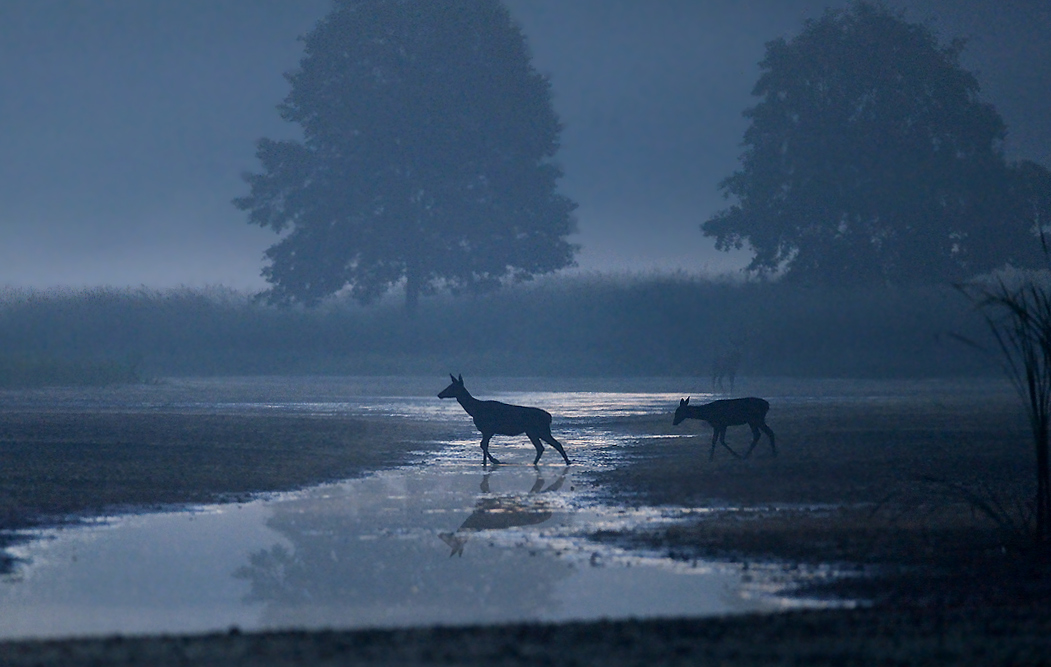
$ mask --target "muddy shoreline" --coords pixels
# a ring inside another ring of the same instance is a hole
[[[874,566],[880,577],[860,577],[807,593],[867,599],[864,608],[724,618],[349,632],[287,632],[0,643],[0,662],[7,664],[316,664],[517,664],[549,661],[570,664],[700,663],[759,664],[785,661],[812,664],[939,663],[943,664],[1038,663],[1051,655],[1051,568],[1032,554],[1023,536],[975,511],[974,493],[1010,504],[1031,497],[1032,465],[1024,418],[1014,398],[890,402],[772,408],[768,421],[777,434],[779,456],[773,457],[763,441],[749,460],[737,460],[722,449],[708,462],[710,430],[695,421],[673,428],[665,415],[625,419],[617,427],[636,435],[621,467],[593,474],[605,492],[634,503],[713,509],[686,522],[648,532],[596,534],[595,539],[665,551],[675,557],[779,562],[800,565],[834,562]],[[41,525],[64,515],[89,515],[123,507],[208,502],[354,476],[401,461],[433,436],[427,424],[391,425],[385,422],[334,417],[186,415],[182,414],[0,411],[0,528]],[[737,448],[748,444],[748,430],[731,428],[728,441]]]
[[[800,590],[801,594],[861,599],[867,604],[891,608],[964,608],[1032,606],[1051,600],[1048,555],[1036,553],[1023,527],[1025,508],[1035,491],[1034,462],[1023,412],[1011,396],[1000,396],[998,400],[903,402],[874,409],[863,402],[838,406],[798,406],[772,414],[768,420],[779,436],[779,456],[773,456],[764,439],[749,460],[738,460],[720,448],[709,462],[710,430],[704,424],[692,426],[693,436],[641,439],[620,468],[596,473],[598,485],[643,504],[712,509],[674,526],[628,534],[606,532],[594,538],[661,551],[679,559],[714,558],[736,561],[770,560],[799,565],[846,563],[879,571],[881,576],[849,578]],[[630,426],[640,433],[674,434],[676,430],[649,419]],[[1003,509],[1002,521],[994,520],[978,506],[982,501]],[[751,438],[743,426],[734,435],[742,450]]]
[[[240,501],[262,493],[288,491],[325,482],[357,477],[372,470],[401,464],[436,438],[433,425],[336,416],[187,414],[178,412],[10,411],[0,411],[0,549],[18,538],[11,531],[76,521],[80,518],[180,505]],[[0,574],[14,565],[0,554]]]

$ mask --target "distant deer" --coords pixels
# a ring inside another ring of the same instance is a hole
[[[561,454],[567,465],[571,463],[561,444],[553,436],[551,432],[552,417],[549,413],[539,408],[511,405],[496,401],[482,401],[473,397],[465,387],[462,375],[454,378],[450,373],[451,384],[438,394],[439,399],[455,398],[467,413],[472,417],[475,424],[482,434],[483,467],[490,460],[494,465],[499,463],[489,452],[489,443],[492,437],[497,434],[510,436],[526,434],[536,449],[535,465],[539,462],[544,450],[543,441],[551,445]]]
[[[736,374],[739,368],[742,356],[740,350],[734,349],[720,354],[713,359],[711,369],[712,387],[720,392],[724,391],[724,380],[729,386],[729,392],[733,392]]]
[[[464,547],[471,535],[479,531],[505,529],[540,524],[551,518],[554,512],[551,506],[536,494],[554,492],[560,489],[565,480],[567,469],[564,469],[560,477],[545,490],[545,480],[538,475],[536,482],[526,496],[511,496],[483,497],[479,498],[472,513],[454,533],[439,533],[439,538],[451,548],[450,557],[456,555],[462,556]],[[486,473],[480,486],[482,493],[490,494],[489,481],[490,473]]]
[[[768,435],[774,456],[777,455],[774,433],[764,421],[770,406],[766,400],[754,397],[743,398],[719,400],[699,406],[689,406],[689,398],[681,399],[674,416],[673,425],[677,425],[688,418],[706,421],[714,430],[709,460],[713,460],[717,442],[719,442],[736,457],[741,458],[725,441],[726,427],[748,424],[753,431],[753,441],[743,458],[748,458],[756,446],[760,438],[760,431]]]

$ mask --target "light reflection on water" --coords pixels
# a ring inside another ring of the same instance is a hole
[[[709,615],[784,608],[776,573],[753,567],[746,579],[738,565],[677,561],[655,554],[632,553],[586,540],[588,533],[677,520],[683,514],[664,508],[629,508],[602,504],[586,473],[619,463],[622,447],[641,438],[624,427],[625,419],[670,412],[684,393],[704,398],[703,383],[680,381],[643,381],[642,392],[592,381],[547,392],[525,385],[504,393],[468,386],[480,397],[543,407],[556,415],[554,429],[575,464],[566,468],[545,456],[539,469],[530,465],[533,449],[525,438],[495,438],[493,448],[513,464],[482,471],[477,433],[459,405],[434,397],[442,382],[389,380],[246,379],[234,381],[182,381],[125,392],[90,390],[16,395],[22,409],[60,405],[82,409],[135,409],[181,411],[335,413],[439,421],[450,426],[445,446],[416,464],[354,480],[247,503],[117,518],[94,526],[39,532],[41,538],[12,550],[28,564],[0,582],[0,637],[210,631],[237,625],[244,629],[304,627],[378,627],[665,615]],[[785,392],[780,401],[879,400],[896,389],[876,385],[839,392],[817,387]],[[939,387],[922,385],[914,392],[943,393]]]
[[[656,512],[620,512],[587,504],[574,467],[505,465],[485,474],[473,463],[446,460],[436,465],[408,467],[267,501],[119,518],[99,527],[47,531],[45,538],[15,550],[31,563],[0,585],[0,637],[59,636],[91,634],[210,631],[236,625],[243,629],[345,627],[385,627],[661,615],[705,615],[779,609],[780,603],[743,588],[736,568],[706,564],[686,569],[668,559],[635,555],[586,541],[588,529],[663,520]]]

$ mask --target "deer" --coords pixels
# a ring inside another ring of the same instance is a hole
[[[764,421],[770,406],[766,400],[757,397],[717,400],[707,404],[696,406],[689,405],[690,398],[681,399],[673,420],[673,425],[677,425],[686,419],[695,419],[706,421],[714,430],[709,460],[713,460],[717,442],[719,442],[737,458],[748,458],[756,446],[761,436],[760,431],[767,434],[771,445],[773,456],[777,455],[774,433]],[[753,442],[743,457],[729,447],[725,441],[725,434],[728,426],[734,426],[748,424],[753,431]]]
[[[490,461],[496,466],[500,462],[489,453],[489,444],[492,437],[497,434],[511,436],[526,434],[536,449],[536,456],[532,465],[537,465],[544,451],[543,441],[549,444],[560,453],[567,466],[570,461],[561,443],[553,437],[551,430],[552,416],[547,412],[538,408],[513,405],[491,400],[484,401],[474,398],[465,387],[462,375],[454,378],[450,373],[451,383],[437,395],[440,399],[455,398],[463,408],[473,419],[474,423],[482,434],[481,448],[483,453],[483,467]]]
[[[739,349],[736,348],[718,355],[713,360],[711,366],[711,372],[712,386],[713,390],[724,391],[724,380],[729,384],[729,393],[733,393],[736,375],[741,361],[742,355]]]

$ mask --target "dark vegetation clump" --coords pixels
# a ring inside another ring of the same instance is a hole
[[[396,298],[367,308],[336,297],[315,308],[270,306],[244,293],[220,289],[198,290],[99,289],[9,292],[0,296],[0,385],[99,384],[184,375],[330,374],[345,375],[445,374],[451,369],[477,374],[525,376],[704,376],[717,355],[731,349],[741,350],[741,375],[767,376],[881,378],[991,375],[997,372],[995,360],[975,355],[955,337],[984,340],[989,336],[959,293],[947,286],[842,288],[709,281],[680,275],[634,277],[585,276],[544,279],[488,294],[462,297],[439,296],[422,302],[416,313],[407,313]]]

